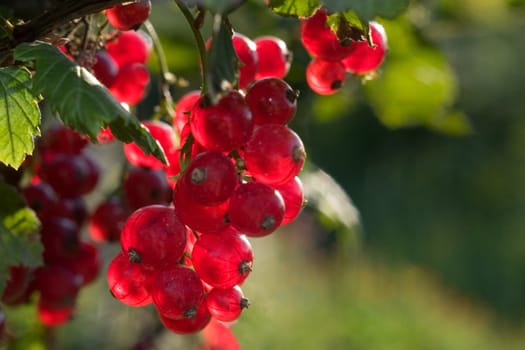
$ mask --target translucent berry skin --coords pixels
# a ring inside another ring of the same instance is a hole
[[[107,52],[114,60],[117,65],[121,67],[127,64],[136,63],[145,64],[148,58],[150,49],[146,38],[138,32],[132,31],[125,31],[118,36],[116,40],[107,43],[106,48]]]
[[[211,316],[206,306],[206,304],[203,300],[197,307],[196,313],[194,317],[190,318],[176,319],[172,319],[165,316],[161,314],[159,316],[162,323],[166,328],[177,334],[188,334],[195,333],[205,328],[211,320]]]
[[[117,29],[124,31],[137,28],[139,26],[149,17],[151,10],[151,4],[150,0],[143,0],[128,4],[115,6],[106,10],[105,13],[109,23]]]
[[[100,272],[102,263],[100,255],[97,247],[91,243],[85,242],[80,242],[78,253],[71,259],[66,262],[75,273],[83,277],[83,286],[93,282]]]
[[[135,105],[141,101],[145,97],[150,79],[150,75],[145,65],[141,63],[131,63],[122,66],[119,71],[113,83],[109,89],[110,92],[117,101],[129,104],[130,105]]]
[[[278,228],[283,219],[285,210],[283,198],[276,190],[269,186],[258,182],[249,182],[239,186],[231,196],[229,204],[229,217],[232,225],[248,236],[255,237],[265,236],[271,233]]]
[[[118,73],[118,67],[114,59],[104,50],[99,50],[95,55],[95,62],[92,67],[93,73],[98,80],[104,85],[108,88],[112,86],[115,79]]]
[[[326,9],[321,8],[312,16],[301,21],[301,40],[306,50],[314,57],[326,60],[334,61],[338,61],[351,54],[354,48],[350,43],[350,41],[345,45],[341,44],[337,36],[330,28],[327,24],[327,19],[328,17]]]
[[[216,234],[202,234],[195,244],[192,253],[192,262],[196,272],[204,282],[216,288],[230,288],[236,285],[240,285],[248,276],[251,271],[253,263],[253,253],[251,245],[244,235],[242,235],[236,230],[232,228]]]
[[[297,109],[297,94],[284,80],[277,78],[263,78],[252,84],[248,90],[245,99],[252,113],[254,123],[257,125],[272,123],[286,125],[294,116]]]
[[[208,206],[203,205],[194,200],[186,187],[181,180],[175,185],[173,202],[175,209],[183,222],[190,228],[196,231],[206,233],[213,233],[220,232],[228,228],[230,225],[227,219],[228,202],[227,201],[218,205]]]
[[[112,294],[116,299],[129,306],[138,307],[147,305],[153,303],[149,292],[149,288],[152,277],[152,273],[144,268],[142,264],[130,262],[127,253],[121,252],[110,262],[107,273],[107,280],[109,288]]]
[[[199,277],[194,270],[181,265],[174,265],[168,269],[159,271],[155,276],[151,286],[151,294],[155,305],[160,314],[167,318],[176,319],[190,319],[195,318],[198,308],[204,299],[204,290]]]
[[[219,288],[213,288],[208,294],[206,298],[206,302],[209,312],[215,319],[226,322],[234,321],[240,316],[244,308],[248,308],[249,304],[248,299],[244,298],[243,292],[239,286],[234,286],[234,287],[225,289]]]
[[[50,303],[44,298],[40,298],[37,304],[37,314],[39,319],[42,324],[48,327],[53,327],[62,325],[73,319],[75,309],[74,305],[57,305]]]
[[[255,81],[268,77],[284,78],[287,74],[290,68],[291,55],[286,44],[282,39],[272,36],[265,36],[254,39],[258,60]]]
[[[46,263],[58,263],[65,259],[73,258],[78,252],[80,241],[80,233],[77,225],[72,220],[62,217],[50,217],[42,221],[41,236],[41,240],[44,247],[43,258]]]
[[[248,141],[253,131],[254,125],[251,112],[243,96],[237,90],[233,90],[220,99],[216,105],[210,105],[205,97],[201,97],[193,109],[191,116],[191,130],[195,140],[207,149],[220,152],[229,152],[241,146]]]
[[[144,167],[133,167],[126,177],[123,184],[124,193],[129,209],[133,211],[142,207],[155,204],[168,205],[172,200],[172,190],[168,183],[165,173],[161,170],[152,169]]]
[[[298,135],[292,130],[286,126],[275,124],[265,124],[256,128],[251,139],[245,146],[242,155],[249,173],[259,182],[276,186],[288,182],[300,172],[304,163],[306,156],[303,143]]]
[[[129,217],[125,224],[120,237],[121,243],[122,251],[128,253],[129,258],[149,269],[162,269],[178,263],[183,254],[186,243],[186,228],[177,215],[174,209],[170,207],[159,205],[151,205],[137,210]]]
[[[22,193],[26,202],[29,207],[35,211],[37,215],[41,220],[46,217],[50,215],[54,212],[54,208],[58,205],[58,199],[57,195],[51,186],[46,182],[42,182],[35,184],[29,184],[22,188]]]
[[[337,92],[343,85],[346,79],[346,71],[343,65],[340,61],[330,61],[319,59],[313,59],[307,67],[306,74],[306,79],[309,86],[315,93],[322,95],[331,95]]]
[[[109,242],[118,241],[120,238],[121,231],[130,213],[125,209],[121,200],[116,197],[112,197],[107,200],[99,204],[91,216],[88,223],[88,230],[91,238],[96,242]]]
[[[342,60],[342,64],[348,72],[355,74],[365,74],[377,69],[383,62],[388,49],[387,44],[387,37],[383,26],[376,22],[369,22],[369,25],[371,33],[372,41],[375,47],[371,47],[367,41],[357,42],[353,42],[352,45],[354,49],[352,53]]]
[[[234,49],[241,63],[239,69],[239,89],[245,89],[255,80],[255,76],[257,72],[257,64],[258,60],[256,48],[256,44],[250,39],[246,36],[239,33],[235,33],[232,38]]]
[[[182,178],[184,185],[193,199],[203,205],[216,205],[225,202],[231,195],[237,184],[237,173],[234,165],[231,159],[221,153],[211,151],[207,151],[199,154],[191,160]]]
[[[40,172],[40,176],[60,195],[64,197],[76,197],[81,196],[90,192],[96,187],[100,173],[99,167],[96,162],[84,152],[75,155],[61,154],[54,155],[51,160],[43,163]]]
[[[236,338],[234,334],[230,329],[228,324],[221,322],[212,318],[212,319],[208,325],[203,331],[203,336],[206,346],[203,350],[213,350],[217,349],[230,350],[240,350],[242,349]]]
[[[285,211],[283,219],[281,225],[287,224],[295,220],[300,213],[304,205],[305,200],[303,186],[300,178],[296,176],[288,182],[275,188],[282,196],[285,204]]]
[[[9,268],[9,277],[6,283],[4,291],[1,297],[1,302],[7,305],[16,305],[18,301],[25,295],[31,284],[34,278],[34,269],[24,266],[20,265],[18,266],[14,266]]]
[[[174,117],[173,121],[174,125],[180,134],[184,128],[186,124],[188,124],[191,111],[193,107],[199,98],[201,94],[199,90],[193,90],[183,95],[178,101],[174,113]]]
[[[177,146],[174,133],[172,126],[164,122],[158,121],[145,121],[141,123],[150,133],[153,138],[158,141],[168,159],[177,152]],[[163,163],[152,155],[146,155],[142,149],[134,143],[124,144],[124,153],[127,159],[132,165],[148,167],[154,169],[161,169],[165,167]]]

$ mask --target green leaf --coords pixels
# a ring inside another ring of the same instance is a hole
[[[238,78],[238,72],[239,60],[234,50],[232,39],[233,32],[226,19],[220,15],[215,15],[214,20],[211,44],[208,51],[208,70],[206,74],[208,89],[208,94],[211,98],[213,103],[221,96],[222,92],[229,90],[237,84]]]
[[[53,110],[58,112],[62,120],[76,130],[90,136],[94,141],[101,128],[107,125],[113,125],[117,133],[116,137],[125,142],[135,141],[148,154],[152,153],[159,159],[165,162],[165,156],[161,148],[148,133],[136,132],[141,129],[139,121],[128,112],[113,98],[105,87],[90,73],[84,68],[77,65],[69,59],[54,46],[41,42],[19,44],[15,49],[14,54],[15,59],[24,62],[35,62],[36,73],[34,77],[33,90],[35,94],[42,94]]]
[[[39,266],[43,263],[42,258],[43,247],[39,238],[38,231],[40,227],[40,223],[34,212],[25,205],[24,201],[18,192],[12,187],[2,182],[0,182],[0,210],[0,257],[0,294],[2,294],[8,275],[8,270],[10,266],[23,265],[33,267]]]
[[[333,32],[338,36],[340,42],[342,43],[346,42],[350,44],[349,40],[362,41],[368,38],[369,29],[368,22],[362,22],[354,11],[348,11],[341,13],[336,13],[328,16],[327,23],[330,27]]]
[[[293,16],[301,18],[309,17],[313,15],[317,9],[321,6],[320,0],[270,0],[268,6],[276,13],[283,16]]]
[[[40,123],[40,112],[37,102],[30,89],[31,81],[31,76],[29,70],[22,68],[8,67],[4,67],[0,69],[0,100],[0,136],[0,161],[15,168],[20,166],[28,154],[32,154],[34,147],[34,136],[40,135],[39,125]]]
[[[329,12],[343,12],[349,10],[355,11],[355,12],[363,22],[367,22],[377,17],[389,18],[394,18],[402,14],[409,4],[409,0],[356,0],[352,1],[336,0],[322,0],[323,4]]]
[[[220,14],[225,14],[231,12],[245,2],[245,0],[187,0],[183,2],[185,2],[187,6],[195,6],[197,5],[202,6],[213,13]]]

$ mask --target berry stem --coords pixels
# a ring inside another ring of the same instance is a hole
[[[207,55],[204,40],[198,26],[201,21],[196,21],[193,15],[187,6],[183,1],[179,0],[174,0],[189,24],[192,31],[198,47],[201,64],[201,77],[202,81],[201,94],[204,95],[208,90],[206,75],[206,73],[208,70]]]
[[[166,57],[159,38],[155,29],[149,20],[147,20],[142,24],[152,39],[153,45],[160,69],[160,81],[159,86],[161,99],[160,104],[160,109],[159,113],[166,118],[169,123],[172,123],[173,100],[170,90],[170,84],[174,82],[176,78],[169,70],[166,60]]]

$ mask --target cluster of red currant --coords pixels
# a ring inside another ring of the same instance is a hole
[[[289,55],[285,43],[275,37],[262,37],[254,41],[236,32],[232,38],[235,51],[242,64],[239,70],[239,90],[233,89],[223,94],[216,103],[198,91],[191,91],[180,99],[174,112],[173,126],[160,121],[147,121],[142,123],[162,147],[169,163],[165,165],[155,158],[146,154],[132,142],[124,146],[124,154],[133,167],[124,183],[124,195],[128,204],[134,211],[125,222],[120,237],[122,251],[111,261],[107,277],[111,292],[117,299],[130,306],[155,305],[163,325],[174,332],[184,334],[200,331],[213,319],[226,322],[236,320],[248,303],[240,287],[251,271],[253,262],[253,252],[247,237],[259,237],[267,235],[296,218],[302,208],[304,199],[301,182],[298,177],[306,156],[301,138],[286,125],[295,116],[297,93],[282,79],[289,70]],[[180,135],[179,144],[175,138],[175,133]]]
[[[41,222],[41,238],[44,248],[43,257],[45,265],[34,270],[24,266],[10,267],[10,277],[2,297],[2,302],[12,306],[28,302],[35,291],[39,291],[38,308],[38,315],[43,324],[50,326],[62,324],[70,319],[74,312],[75,301],[81,287],[93,281],[98,275],[101,265],[98,249],[92,244],[81,239],[80,228],[87,219],[87,209],[83,197],[94,189],[99,177],[99,169],[97,164],[84,149],[88,141],[72,130],[60,124],[47,130],[38,147],[38,155],[32,159],[32,176],[29,184],[22,188],[22,193],[29,207],[34,210]]]
[[[322,95],[329,95],[335,93],[345,82],[347,73],[359,75],[368,75],[379,67],[384,60],[387,50],[387,39],[385,31],[382,25],[376,22],[369,22],[370,35],[373,46],[369,44],[368,40],[358,41],[349,40],[342,43],[337,36],[327,24],[328,14],[326,10],[322,8],[310,17],[301,21],[301,40],[305,49],[314,57],[307,68],[306,75],[307,82],[313,91]]]

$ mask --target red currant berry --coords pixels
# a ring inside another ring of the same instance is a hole
[[[74,305],[76,300],[77,295],[82,284],[82,277],[70,269],[60,265],[47,265],[36,270],[35,275],[35,287],[40,293],[40,297],[46,300],[46,303],[58,306]]]
[[[86,147],[89,141],[87,137],[81,135],[73,129],[61,124],[51,127],[45,131],[45,136],[41,140],[39,147],[40,152],[50,152],[68,154],[78,154]]]
[[[276,190],[269,186],[258,182],[250,182],[241,185],[235,190],[230,199],[229,206],[229,218],[232,225],[242,232],[249,236],[256,237],[264,236],[269,234],[279,227],[283,218],[285,209],[283,200],[281,196]]]
[[[133,31],[125,31],[118,36],[116,40],[107,43],[106,48],[107,52],[114,60],[119,67],[121,67],[128,64],[135,63],[145,64],[148,58],[150,50],[149,43],[144,34]]]
[[[162,323],[165,327],[175,333],[180,334],[189,334],[197,332],[203,329],[211,321],[211,316],[206,306],[206,304],[203,300],[197,307],[194,317],[190,318],[175,319],[169,318],[161,314],[159,315]]]
[[[49,302],[41,297],[37,304],[37,312],[40,322],[44,325],[48,327],[53,327],[57,326],[62,325],[73,319],[75,309],[74,305],[58,305]]]
[[[275,188],[282,196],[285,204],[285,211],[283,219],[281,225],[287,224],[295,220],[300,213],[304,205],[305,201],[303,187],[300,178],[296,176],[288,182]]]
[[[24,266],[20,265],[19,266],[9,267],[9,277],[6,283],[4,291],[1,297],[1,302],[7,305],[16,305],[20,299],[24,296],[29,289],[32,282],[34,278],[34,269]]]
[[[65,217],[73,221],[80,227],[83,225],[88,215],[88,211],[86,203],[83,197],[70,197],[68,198],[61,198],[59,201],[57,206],[54,210],[54,215],[57,216]]]
[[[256,128],[250,141],[246,144],[242,153],[248,172],[259,182],[271,185],[278,185],[283,184],[289,181],[299,173],[304,163],[306,156],[303,143],[298,135],[292,130],[285,126],[277,124],[265,124]]]
[[[180,265],[174,265],[168,269],[159,271],[156,275],[151,286],[151,293],[154,303],[160,314],[167,318],[176,319],[194,319],[198,312],[198,308],[204,299],[204,290],[199,277],[194,270]]]
[[[353,42],[352,45],[355,49],[352,53],[342,60],[342,63],[347,71],[356,74],[365,74],[378,68],[384,60],[387,50],[387,37],[383,26],[376,22],[370,22],[369,24],[372,40],[374,47],[371,47],[367,41],[357,42]]]
[[[78,253],[71,259],[67,260],[67,262],[73,271],[77,274],[83,277],[83,285],[87,285],[95,280],[99,273],[101,268],[101,258],[97,247],[90,243],[84,242],[80,242]]]
[[[186,228],[177,215],[174,209],[170,207],[159,205],[151,205],[137,210],[127,220],[121,234],[121,245],[123,252],[128,253],[130,260],[141,264],[146,268],[151,268],[155,269],[164,268],[178,263],[183,254],[186,243]]]
[[[107,279],[108,285],[113,296],[118,300],[127,305],[137,307],[148,305],[152,302],[151,296],[149,292],[149,288],[152,276],[151,271],[146,270],[142,264],[130,262],[127,253],[121,252],[110,262],[107,273]]]
[[[150,75],[145,65],[141,63],[131,63],[122,66],[119,71],[112,85],[109,89],[110,92],[117,101],[126,103],[130,105],[134,105],[140,102],[145,97],[148,84],[150,80]]]
[[[229,229],[222,232],[214,234],[202,234],[195,244],[192,253],[192,262],[196,272],[203,281],[212,286],[218,288],[230,288],[236,285],[240,285],[248,276],[252,269],[253,261],[253,253],[251,245],[244,235],[241,235],[236,229]]]
[[[330,95],[336,93],[343,85],[346,79],[346,72],[343,64],[339,61],[330,61],[319,59],[313,59],[309,64],[306,71],[306,79],[309,86],[315,93],[322,95]]]
[[[51,216],[54,212],[55,208],[58,204],[58,198],[54,190],[47,182],[41,182],[36,184],[30,184],[22,188],[22,193],[28,206],[35,211],[37,215],[41,220],[45,217]]]
[[[245,89],[254,81],[257,70],[257,60],[258,62],[256,47],[255,43],[247,37],[239,33],[235,33],[232,39],[235,52],[238,57],[240,62],[239,73],[239,89]]]
[[[348,43],[341,43],[337,36],[327,24],[328,15],[326,9],[321,8],[312,16],[301,21],[301,40],[306,50],[313,56],[321,59],[333,61],[338,61],[351,54],[354,49],[349,40]]]
[[[41,240],[44,247],[43,257],[46,263],[50,263],[54,262],[58,263],[66,259],[73,258],[78,252],[80,241],[80,234],[78,226],[72,220],[62,217],[50,217],[42,221],[41,236]]]
[[[222,152],[229,152],[241,146],[248,141],[252,133],[254,125],[251,112],[243,96],[238,91],[232,90],[226,96],[222,97],[216,105],[211,105],[207,98],[204,96],[199,99],[192,111],[191,118],[191,131],[196,140],[207,149]]]
[[[213,288],[208,294],[206,299],[207,306],[210,313],[215,319],[226,322],[233,321],[237,319],[245,308],[249,307],[249,301],[245,298],[241,289],[238,285],[233,287],[225,289],[217,288]]]
[[[224,202],[218,205],[208,206],[203,205],[193,199],[191,194],[181,180],[175,185],[173,203],[177,213],[186,226],[198,232],[212,233],[219,232],[226,229],[230,226],[227,217],[228,201]]]
[[[151,4],[150,0],[140,0],[133,3],[117,5],[106,10],[105,13],[109,23],[117,29],[124,31],[132,29],[136,29],[149,17],[151,10]]]
[[[277,78],[264,78],[251,85],[246,95],[246,101],[252,113],[254,123],[258,125],[270,123],[281,124],[286,124],[292,119],[296,112],[297,106],[297,99],[298,95],[284,80]]]
[[[172,200],[172,190],[168,183],[165,173],[161,170],[152,169],[144,167],[133,167],[126,177],[123,184],[124,193],[129,209],[133,211],[139,208],[155,204],[168,205]]]
[[[95,62],[92,67],[93,73],[96,78],[104,85],[108,88],[111,87],[118,73],[118,67],[115,61],[105,50],[100,50],[95,55]]]
[[[113,197],[99,204],[89,219],[88,228],[90,236],[96,242],[108,242],[118,241],[120,238],[121,231],[129,215],[128,211],[124,207],[122,202],[118,197]]]
[[[291,56],[286,44],[283,40],[273,36],[265,36],[254,39],[256,46],[256,50],[258,58],[257,71],[255,78],[257,80],[268,77],[284,78],[287,74],[290,68]]]
[[[173,123],[176,128],[180,133],[184,128],[186,124],[188,124],[191,111],[193,107],[198,100],[201,94],[199,90],[194,90],[187,93],[181,97],[177,103],[174,113]]]
[[[211,151],[207,151],[199,154],[193,158],[188,166],[182,179],[187,190],[193,198],[196,201],[203,205],[216,205],[224,202],[230,197],[238,182],[236,170],[234,165],[231,159],[221,153]]]
[[[144,121],[142,124],[149,132],[154,139],[159,143],[165,154],[168,159],[177,159],[178,155],[178,148],[176,142],[174,131],[170,125],[164,122],[158,121]],[[124,144],[124,153],[128,161],[135,166],[142,166],[154,169],[161,169],[165,167],[163,163],[152,155],[146,155],[140,147],[134,143]]]
[[[225,350],[241,350],[241,347],[236,338],[234,334],[231,330],[228,325],[212,318],[212,319],[208,325],[203,331],[203,336],[206,344],[205,348],[200,350],[214,350],[218,349]]]

